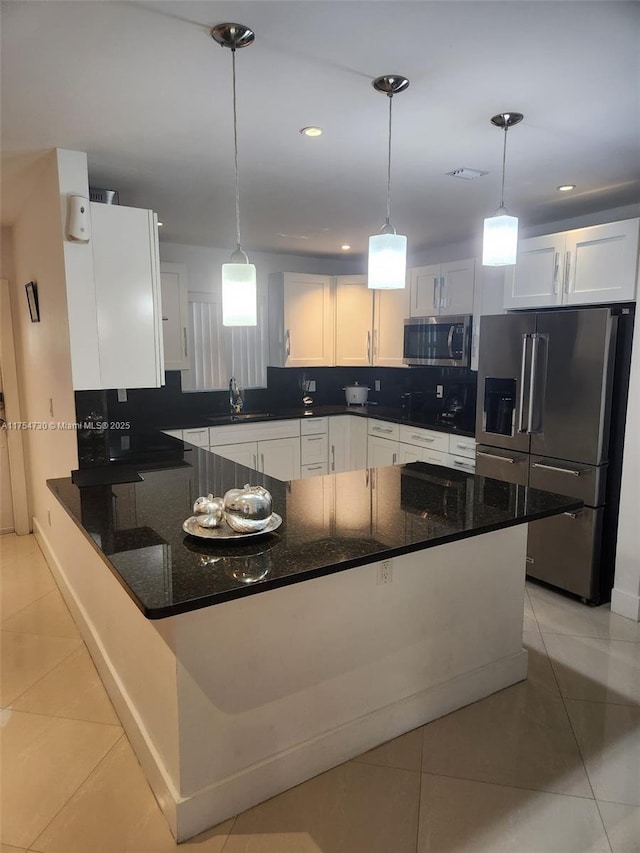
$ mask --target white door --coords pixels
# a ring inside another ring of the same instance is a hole
[[[334,355],[333,340],[334,334],[332,292],[332,281],[330,276],[285,273],[284,278],[284,304],[285,366],[292,367],[330,366],[334,364]]]
[[[259,468],[262,472],[277,479],[285,481],[298,479],[300,475],[300,438],[285,438],[265,441],[259,441],[257,445]]]
[[[375,290],[373,345],[373,364],[378,366],[407,367],[403,362],[404,328],[404,319],[408,316],[409,300],[409,288],[398,290]]]
[[[165,370],[181,370],[189,368],[187,333],[188,291],[186,266],[178,264],[161,263],[160,271],[163,339]]]
[[[443,280],[442,291],[442,304],[440,313],[444,315],[454,315],[471,314],[473,310],[475,263],[474,258],[460,261],[441,264],[441,276]]]
[[[258,469],[257,442],[248,442],[244,443],[212,446],[209,448],[211,452],[237,463],[244,465],[249,468],[256,470]]]
[[[634,300],[636,296],[639,220],[633,219],[566,232],[565,261],[568,268],[565,280],[566,293],[565,304],[577,305],[591,303]]]
[[[440,264],[426,266],[409,269],[410,309],[409,317],[431,316],[439,313],[441,283],[440,279],[441,269]]]
[[[369,366],[372,361],[373,292],[367,287],[367,276],[337,276],[335,297],[336,303],[335,348],[335,364],[339,366]]]
[[[398,463],[399,449],[399,443],[396,441],[369,435],[368,440],[368,467],[372,468],[387,467]]]
[[[8,446],[7,436],[8,430],[4,428],[6,422],[1,367],[0,370],[0,534],[8,533],[14,531],[14,521]]]
[[[564,266],[564,256],[565,236],[563,232],[519,241],[516,264],[511,268],[511,274],[507,273],[505,279],[505,298],[504,305],[506,309],[546,307],[560,304],[562,299],[562,286]]]

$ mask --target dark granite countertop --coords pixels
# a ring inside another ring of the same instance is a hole
[[[314,406],[307,408],[279,408],[272,411],[248,412],[235,416],[228,414],[217,414],[194,423],[168,421],[160,426],[161,430],[198,428],[205,426],[217,426],[274,420],[297,419],[308,417],[328,416],[349,414],[361,417],[372,418],[466,436],[473,437],[474,432],[438,419],[437,414],[417,412],[410,414],[397,407],[392,407],[369,404],[365,406],[329,405]]]
[[[50,480],[47,484],[147,618],[162,618],[468,537],[579,508],[581,501],[425,463],[335,474],[284,483],[200,449],[172,439],[171,454],[107,466],[109,483],[78,486],[69,478]],[[238,542],[211,543],[183,533],[182,522],[191,515],[195,497],[211,492],[217,495],[248,482],[263,485],[273,493],[273,509],[284,521],[277,532]],[[132,482],[131,471],[139,472],[142,481]]]

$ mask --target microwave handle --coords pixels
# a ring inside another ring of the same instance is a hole
[[[455,358],[453,351],[453,338],[455,330],[454,324],[451,324],[449,329],[447,343],[450,358],[453,359]]]
[[[437,300],[438,284],[439,280],[438,277],[434,277],[433,282],[433,307],[434,309],[438,308],[438,304]]]

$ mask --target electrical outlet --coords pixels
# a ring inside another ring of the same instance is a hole
[[[316,381],[314,380],[309,380],[308,383],[308,391],[311,392],[316,392]]]
[[[379,585],[391,583],[393,578],[392,560],[387,560],[381,562],[378,566],[377,584]]]
[[[117,389],[117,401],[120,403],[127,402],[127,390],[125,389]]]
[[[439,399],[443,398],[444,392],[444,386],[442,385],[437,385],[436,388],[436,397]]]
[[[380,391],[381,389],[381,381],[377,379],[375,380],[374,381],[374,390],[376,391]]]

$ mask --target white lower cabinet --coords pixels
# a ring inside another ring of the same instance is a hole
[[[311,477],[324,475],[329,473],[328,463],[324,462],[313,465],[301,465],[301,478],[303,479]]]
[[[199,447],[209,447],[209,427],[203,427],[201,428],[191,428],[182,430],[182,440]]]
[[[257,452],[257,442],[249,442],[245,443],[211,446],[210,451],[218,455],[237,463],[258,471]]]
[[[449,457],[449,454],[440,451],[408,444],[401,443],[399,445],[399,455],[398,460],[400,464],[406,464],[419,461],[439,465],[447,466]]]
[[[397,464],[399,460],[399,442],[396,440],[385,438],[374,435],[369,435],[368,442],[368,467],[373,468],[385,467]]]
[[[299,440],[292,438],[258,441],[257,449],[260,471],[277,479],[285,481],[298,479],[300,475],[300,445]]]
[[[301,451],[300,446],[300,422],[296,420],[280,421],[222,426],[209,428],[209,449],[214,453],[281,480],[291,480],[300,478]]]

